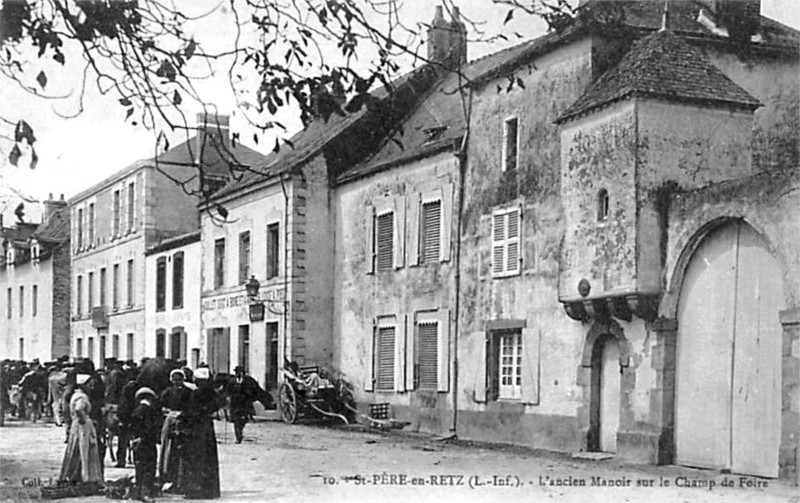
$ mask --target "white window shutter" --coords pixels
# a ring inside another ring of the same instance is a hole
[[[492,268],[493,274],[503,274],[506,257],[506,214],[503,213],[493,214],[492,227]]]
[[[441,223],[442,221],[441,232],[441,244],[440,249],[441,261],[445,262],[450,260],[451,256],[451,248],[453,221],[453,198],[454,188],[453,184],[447,183],[442,188],[442,197],[441,202],[442,208]]]
[[[406,318],[406,335],[405,360],[406,364],[405,385],[406,390],[411,391],[415,389],[415,380],[416,366],[415,351],[416,339],[415,335],[416,331],[416,324],[412,324],[409,315]]]
[[[394,377],[395,391],[400,392],[405,391],[406,379],[406,367],[405,363],[406,351],[406,338],[407,328],[406,317],[402,315],[398,317],[397,326],[395,332],[395,360],[394,369],[395,373]]]
[[[376,320],[373,320],[372,329],[367,339],[366,350],[365,352],[366,356],[366,365],[365,374],[364,391],[374,391],[374,370],[375,372],[374,364],[375,346],[377,335],[377,325]]]
[[[472,332],[469,337],[470,346],[472,350],[468,360],[470,364],[467,375],[475,376],[472,384],[473,392],[473,401],[481,403],[485,403],[487,400],[486,377],[487,359],[486,348],[487,343],[486,332]]]
[[[408,262],[408,266],[415,266],[419,265],[419,258],[420,252],[419,248],[420,242],[420,210],[421,198],[419,192],[414,192],[408,195],[408,212],[407,216],[408,226],[408,242],[407,246]]]
[[[441,309],[439,312],[439,331],[437,340],[438,346],[437,356],[438,358],[438,391],[443,392],[449,391],[449,378],[450,362],[449,358],[450,336],[450,309]]]
[[[405,242],[406,210],[405,196],[396,196],[394,200],[394,251],[395,269],[403,268],[405,261]]]
[[[521,393],[522,403],[537,405],[539,404],[540,370],[540,332],[538,328],[523,328],[522,333],[523,359],[522,364],[522,386]]]
[[[366,220],[365,224],[366,230],[365,252],[366,270],[366,274],[374,274],[375,268],[375,240],[374,236],[375,228],[375,213],[373,205],[367,205],[366,210]]]

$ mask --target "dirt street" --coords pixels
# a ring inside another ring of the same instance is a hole
[[[777,481],[675,467],[623,466],[613,460],[581,460],[558,454],[535,452],[524,449],[446,442],[420,435],[369,432],[265,421],[247,425],[244,444],[234,444],[232,425],[217,420],[216,425],[219,446],[222,501],[314,501],[337,502],[376,501],[469,501],[536,502],[540,501],[601,502],[645,502],[658,501],[681,502],[799,502],[797,488]],[[39,498],[38,484],[45,484],[58,473],[64,448],[64,431],[52,425],[23,423],[11,420],[0,431],[0,498],[4,501],[28,501]],[[106,480],[133,474],[133,468],[112,469],[106,458]],[[108,501],[103,496],[60,501]],[[177,500],[177,496],[166,496],[156,501]]]

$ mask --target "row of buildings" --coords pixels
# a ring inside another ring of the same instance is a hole
[[[665,3],[653,0],[610,2],[586,0],[576,20],[547,35],[468,63],[465,27],[454,10],[449,22],[438,7],[428,34],[429,64],[414,70],[360,111],[313,123],[292,139],[293,148],[265,156],[229,143],[225,118],[156,160],[140,162],[76,196],[58,213],[69,219],[68,248],[69,288],[51,300],[40,283],[38,295],[57,319],[68,296],[70,325],[53,323],[52,355],[135,358],[160,354],[228,372],[237,363],[274,390],[283,359],[336,367],[354,384],[358,404],[390,403],[392,414],[418,430],[565,451],[607,451],[637,463],[671,463],[796,480],[800,417],[797,368],[800,363],[800,182],[798,132],[800,33],[760,15],[760,1],[712,0]],[[32,324],[24,306],[36,266],[25,250],[38,246],[56,260],[48,221],[39,229],[6,237],[7,318],[2,316],[6,355],[26,357],[46,327]],[[194,184],[195,163],[203,163],[217,191],[199,206],[165,176]],[[248,170],[226,183],[232,161],[217,153],[204,158],[208,134]],[[255,279],[260,286],[255,304],[246,295]]]

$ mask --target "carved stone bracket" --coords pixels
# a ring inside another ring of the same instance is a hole
[[[562,301],[565,311],[570,318],[583,322],[594,321],[606,321],[612,317],[629,323],[634,315],[646,321],[653,321],[658,315],[659,294],[633,294],[592,299],[569,301]]]

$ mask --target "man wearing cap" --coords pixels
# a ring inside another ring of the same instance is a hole
[[[185,412],[191,398],[191,390],[184,384],[185,378],[181,369],[173,369],[170,374],[170,380],[173,385],[163,391],[159,399],[165,417],[161,432],[161,452],[159,460],[159,474],[161,484],[166,486],[166,491],[175,492],[181,492],[177,484],[177,470],[180,462],[179,458],[180,454],[178,434],[182,414]]]
[[[136,406],[132,414],[131,431],[134,439],[132,443],[134,454],[136,484],[139,492],[139,498],[143,501],[153,501],[157,457],[156,450],[156,444],[158,440],[158,430],[160,419],[160,412],[155,405],[156,394],[151,388],[144,387],[135,392]]]
[[[234,369],[235,377],[228,381],[225,391],[230,400],[230,407],[231,417],[234,424],[234,428],[236,443],[239,444],[243,441],[243,430],[250,417],[254,414],[252,403],[258,398],[258,384],[253,378],[245,374],[243,366],[238,366]]]

